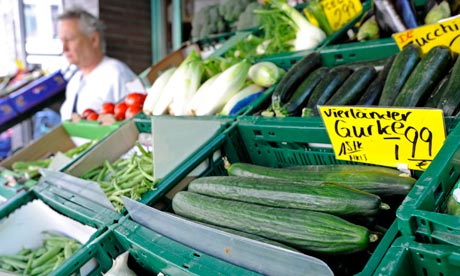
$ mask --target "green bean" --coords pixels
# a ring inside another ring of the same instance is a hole
[[[27,264],[25,261],[14,258],[14,256],[2,256],[1,260],[2,262],[10,265],[17,269],[22,270],[26,268]]]
[[[35,251],[33,251],[30,256],[26,266],[24,270],[24,274],[28,275],[30,273],[32,266],[32,261],[33,261],[36,254]]]
[[[51,259],[52,257],[57,255],[62,248],[63,247],[53,247],[45,253],[43,254],[32,262],[32,269],[45,263]]]
[[[52,263],[48,263],[44,265],[38,266],[34,268],[33,267],[29,275],[38,275],[44,272],[48,272],[49,273],[54,266],[54,262]]]

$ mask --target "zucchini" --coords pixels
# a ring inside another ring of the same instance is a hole
[[[297,182],[286,179],[266,179],[236,176],[212,176],[198,178],[189,183],[188,191],[214,197],[276,207],[292,208],[324,212],[341,216],[368,216],[377,214],[382,209],[389,209],[388,205],[382,203],[380,197],[372,194],[355,189],[351,187],[335,183],[322,182],[312,185],[305,182]]]
[[[311,52],[298,61],[290,68],[279,82],[274,91],[272,95],[272,105],[274,110],[278,110],[284,103],[288,102],[291,96],[306,76],[307,76],[321,64],[321,56],[319,52]]]
[[[326,103],[326,105],[350,105],[355,104],[365,90],[376,76],[376,70],[371,66],[363,66],[356,69],[345,81],[332,96]]]
[[[319,113],[315,106],[325,104],[334,93],[340,87],[353,71],[352,69],[346,66],[338,66],[331,69],[327,75],[319,82],[313,91],[307,103],[306,108],[311,111],[315,115],[319,115]]]
[[[298,249],[332,254],[337,253],[348,253],[360,251],[367,249],[371,241],[377,240],[376,234],[371,234],[367,228],[349,222],[337,216],[325,213],[305,210],[271,207],[237,201],[215,198],[186,191],[180,191],[173,197],[172,204],[173,211],[178,215],[194,220],[249,233],[254,234],[283,243]]]
[[[385,82],[381,96],[378,105],[381,106],[391,106],[411,73],[420,60],[422,55],[421,48],[416,44],[410,44],[405,47],[397,54],[393,63],[388,73],[388,76]]]
[[[304,81],[301,83],[287,103],[281,107],[279,111],[276,111],[278,117],[291,116],[296,116],[300,115],[302,109],[306,104],[313,90],[320,81],[327,73],[329,70],[326,66],[318,68],[306,77]]]
[[[439,82],[436,87],[427,99],[425,103],[424,102],[424,107],[438,108],[438,104],[440,109],[442,109],[442,101],[448,99],[443,99],[443,95],[445,90],[447,86],[448,80],[449,79],[452,72],[452,70],[449,70],[449,71]]]
[[[404,107],[414,107],[419,105],[419,103],[424,101],[428,92],[432,90],[440,80],[448,71],[452,63],[452,54],[450,49],[445,46],[435,46],[423,56],[419,63],[416,66],[405,83],[395,100],[393,106]],[[453,73],[452,76],[456,76]]]
[[[442,99],[437,107],[442,109],[445,116],[450,116],[454,115],[455,110],[460,103],[460,98],[458,94],[460,90],[460,59],[457,57],[452,67],[450,76],[448,80],[445,88],[441,97]]]
[[[327,181],[347,185],[360,190],[381,196],[406,195],[411,189],[417,180],[408,176],[403,176],[396,173],[391,173],[375,171],[367,171],[364,165],[355,165],[355,168],[347,168],[344,172],[339,168],[344,165],[322,165],[325,168],[320,168],[321,165],[311,167],[307,165],[297,169],[279,168],[274,168],[245,163],[235,163],[226,165],[228,175],[237,176],[255,177],[260,178],[283,178],[301,182],[305,181],[322,182]]]
[[[392,55],[387,61],[382,70],[378,73],[376,78],[372,81],[366,90],[360,98],[356,104],[357,105],[368,106],[373,105],[377,105],[382,93],[384,85],[391,67],[395,59],[396,55]]]

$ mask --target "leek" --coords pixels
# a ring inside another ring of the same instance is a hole
[[[201,60],[194,60],[187,64],[186,70],[182,76],[181,83],[176,86],[176,90],[171,91],[173,94],[171,103],[169,107],[169,113],[172,115],[179,116],[186,115],[186,108],[188,103],[190,102],[200,86],[203,73],[203,64]]]
[[[195,113],[197,116],[208,115],[212,115],[221,110],[227,101],[243,87],[245,83],[251,63],[247,60],[242,60],[223,71],[209,88],[203,97],[203,99],[198,106]]]
[[[266,0],[272,7],[281,10],[285,15],[284,20],[294,29],[296,33],[296,37],[293,43],[294,49],[297,51],[315,48],[325,40],[326,36],[325,32],[319,28],[310,23],[302,14],[293,7],[289,5],[286,1],[278,0]]]
[[[147,96],[144,102],[143,108],[143,112],[148,115],[151,115],[154,109],[155,105],[159,100],[161,96],[162,92],[168,81],[177,68],[173,67],[172,67],[163,72],[155,81],[151,87],[147,90]]]
[[[197,109],[199,104],[203,101],[204,97],[208,92],[208,91],[212,85],[221,73],[218,73],[207,80],[201,85],[189,103],[186,108],[186,114],[189,115],[195,115]]]
[[[179,66],[168,80],[163,89],[160,97],[153,110],[152,115],[161,115],[165,113],[172,101],[175,93],[181,93],[188,88],[189,82],[184,81],[187,76],[191,71],[189,67],[193,61],[201,60],[201,58],[194,49],[187,57]]]

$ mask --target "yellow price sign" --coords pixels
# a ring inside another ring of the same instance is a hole
[[[322,0],[320,3],[322,7],[331,28],[334,32],[347,24],[350,20],[354,18],[360,14],[363,8],[360,0]]]
[[[441,148],[445,139],[445,131],[442,110],[436,109],[417,109],[366,107],[320,106],[319,110],[325,125],[337,159],[382,165],[386,166],[419,170],[425,170]]]
[[[456,16],[437,23],[426,25],[403,32],[397,33],[393,35],[393,38],[400,49],[409,44],[416,44],[420,46],[423,53],[427,53],[433,47],[441,45],[449,47],[453,52],[460,53],[460,17]]]

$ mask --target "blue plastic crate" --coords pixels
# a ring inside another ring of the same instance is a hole
[[[40,78],[34,81],[20,89],[14,92],[9,96],[15,110],[20,113],[23,113],[27,111],[46,100],[64,90],[66,86],[67,82],[61,72],[59,71],[53,73],[46,76]]]

